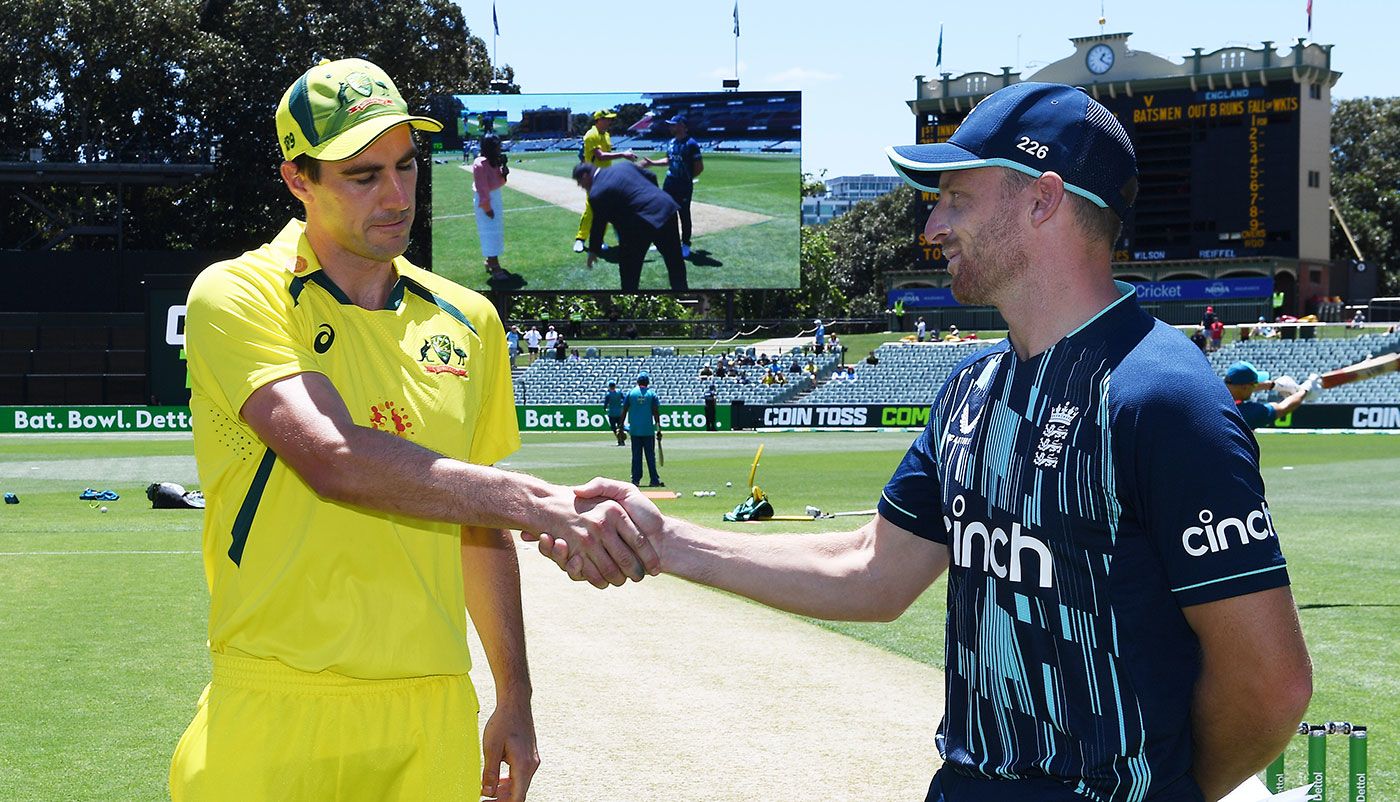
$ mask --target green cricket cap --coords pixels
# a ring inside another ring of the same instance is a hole
[[[409,115],[406,103],[388,75],[377,66],[363,59],[350,58],[335,61],[325,60],[308,70],[287,89],[277,107],[276,120],[278,139],[284,159],[291,160],[304,153],[322,161],[341,161],[356,156],[390,128],[406,123],[419,130],[434,132],[442,130],[442,124],[428,117]]]

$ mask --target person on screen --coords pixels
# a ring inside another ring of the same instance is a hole
[[[615,112],[601,108],[593,113],[593,124],[585,135],[580,153],[580,163],[591,165],[599,169],[606,169],[619,160],[637,161],[638,157],[631,151],[614,151],[609,132],[612,122],[618,117]],[[585,249],[585,240],[592,229],[593,213],[591,205],[586,201],[573,246],[574,253],[582,253]]]
[[[475,197],[474,208],[480,246],[488,276],[488,285],[495,290],[520,289],[528,283],[524,278],[501,267],[499,258],[503,251],[504,237],[502,190],[508,179],[509,171],[499,137],[494,134],[488,134],[481,138],[480,155],[474,162],[472,168]]]
[[[623,292],[638,292],[643,262],[651,245],[655,245],[666,265],[670,289],[680,291],[688,290],[686,263],[682,255],[676,201],[656,186],[655,178],[634,164],[626,163],[604,170],[585,162],[574,167],[573,178],[587,194],[592,216],[589,238],[587,266],[592,269],[601,251],[604,228],[611,223],[619,238],[618,255],[621,288]]]
[[[675,200],[679,208],[682,257],[690,259],[692,229],[691,206],[694,182],[703,171],[704,166],[699,143],[689,135],[687,117],[679,114],[665,121],[670,126],[673,138],[668,144],[667,155],[658,159],[643,159],[642,167],[664,166],[668,168],[661,188]]]

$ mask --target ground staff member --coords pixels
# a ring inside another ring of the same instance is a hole
[[[642,476],[642,462],[644,456],[650,479],[649,487],[665,487],[657,472],[655,452],[655,441],[661,437],[660,426],[659,400],[655,392],[649,388],[649,375],[642,372],[637,378],[635,387],[627,393],[621,410],[627,418],[632,444],[631,482],[634,486],[639,484]]]
[[[522,800],[538,762],[521,617],[518,571],[507,528],[549,531],[587,549],[600,578],[641,577],[642,568],[626,543],[643,548],[621,510],[578,504],[572,491],[488,466],[519,447],[502,325],[487,300],[403,260],[413,219],[418,157],[410,129],[439,130],[431,119],[411,116],[388,75],[364,60],[348,59],[314,66],[286,91],[276,113],[284,182],[306,210],[306,223],[294,219],[269,244],[204,270],[190,291],[187,325],[196,461],[208,501],[203,536],[204,563],[211,594],[209,633],[214,675],[173,757],[169,784],[174,800],[478,799],[480,794]],[[475,622],[497,686],[497,706],[479,743],[464,608]]]
[[[889,157],[908,183],[940,195],[923,233],[948,256],[954,296],[963,305],[994,305],[1009,323],[1009,340],[965,359],[940,389],[928,423],[881,494],[876,521],[851,534],[750,537],[665,519],[631,487],[601,480],[585,490],[618,497],[661,552],[662,569],[812,617],[890,621],[947,570],[946,708],[935,743],[945,762],[930,784],[926,800],[1029,802],[1218,799],[1271,760],[1288,741],[1311,696],[1311,669],[1258,467],[1256,443],[1205,359],[1184,337],[1142,311],[1130,286],[1112,281],[1111,249],[1136,192],[1136,164],[1130,141],[1112,114],[1076,88],[1020,82],[984,99],[946,143],[892,148]],[[543,537],[541,548],[577,577],[581,570],[565,546]]]
[[[609,420],[611,430],[616,438],[619,448],[626,443],[626,433],[623,419],[624,395],[617,388],[615,381],[610,381],[602,403]]]

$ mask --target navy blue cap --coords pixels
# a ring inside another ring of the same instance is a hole
[[[1112,208],[1122,220],[1131,206],[1123,191],[1138,174],[1133,145],[1125,130],[1111,112],[1080,89],[1062,84],[1024,82],[1005,87],[986,97],[972,110],[946,142],[887,147],[885,152],[899,175],[915,189],[936,192],[941,172],[1001,165],[1037,177],[1052,170],[1062,178],[1067,190],[1085,198],[1101,208]]]
[[[1225,375],[1226,384],[1244,385],[1260,383],[1269,380],[1271,374],[1258,370],[1251,362],[1239,361],[1229,365]]]
[[[683,124],[688,126],[688,118],[683,114],[676,114],[675,116],[664,121],[667,125]]]

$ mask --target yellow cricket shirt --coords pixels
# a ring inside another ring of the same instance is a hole
[[[589,162],[599,168],[606,168],[612,166],[612,160],[594,159],[594,150],[600,148],[604,151],[609,152],[613,150],[610,134],[602,131],[596,125],[589,128],[584,137],[583,144],[585,156]]]
[[[321,372],[336,386],[357,425],[379,429],[459,460],[488,465],[515,451],[519,442],[504,332],[496,311],[485,298],[398,258],[394,262],[399,278],[384,310],[368,310],[352,304],[321,268],[295,219],[268,245],[203,270],[190,289],[186,325],[196,460],[206,502],[202,553],[211,594],[209,641],[213,652],[279,660],[292,668],[372,679],[465,673],[469,668],[458,526],[392,515],[322,499],[260,440],[239,416],[244,403],[258,387],[301,372]]]

